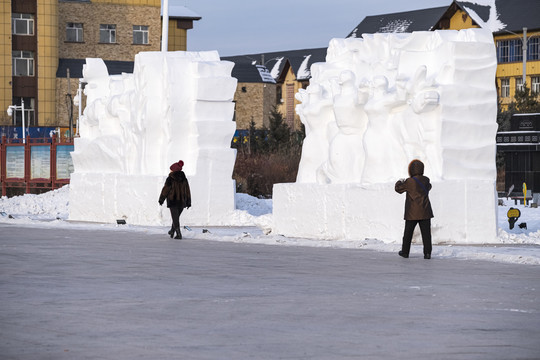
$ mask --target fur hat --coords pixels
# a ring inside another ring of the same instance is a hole
[[[182,160],[180,160],[176,163],[174,163],[170,166],[170,170],[174,172],[177,171],[181,171],[183,167],[184,163]]]

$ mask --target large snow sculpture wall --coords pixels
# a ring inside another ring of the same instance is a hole
[[[363,38],[333,39],[328,49],[326,62],[314,64],[311,69],[312,78],[307,89],[299,91],[297,111],[306,127],[306,134],[296,184],[279,184],[274,187],[274,231],[285,235],[334,239],[344,238],[349,239],[377,238],[388,242],[401,241],[405,196],[393,192],[396,179],[407,177],[408,162],[416,158],[425,162],[425,175],[432,179],[433,189],[430,194],[435,215],[432,224],[433,242],[492,242],[496,239],[495,145],[496,125],[495,49],[491,32],[480,28],[458,31],[417,32],[409,34],[364,34]]]
[[[80,123],[80,138],[75,138],[75,148],[72,154],[74,172],[71,176],[69,218],[73,220],[111,222],[124,218],[130,224],[150,225],[169,224],[170,216],[167,208],[158,204],[159,193],[168,174],[170,164],[181,159],[185,162],[184,170],[190,182],[193,206],[182,214],[182,220],[187,224],[197,225],[226,224],[227,214],[235,209],[235,187],[232,174],[236,153],[229,145],[235,130],[235,124],[232,120],[234,108],[233,99],[237,81],[230,76],[234,63],[220,60],[218,52],[141,52],[135,56],[134,73],[110,76],[102,59],[87,59],[83,69],[87,105]]]

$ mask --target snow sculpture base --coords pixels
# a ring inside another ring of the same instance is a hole
[[[404,212],[405,194],[397,194],[392,183],[361,186],[357,184],[337,184],[329,185],[291,183],[273,185],[273,232],[286,236],[334,240],[344,239],[349,240],[362,240],[366,238],[375,238],[387,243],[401,243],[403,234],[404,224],[403,216]],[[433,182],[433,188],[429,193],[435,217],[432,220],[432,244],[459,243],[478,244],[495,242],[497,235],[497,198],[493,181],[475,180],[449,180],[441,182]],[[418,226],[413,241],[421,243]]]
[[[128,224],[137,225],[171,225],[170,212],[165,203],[160,207],[158,199],[167,176],[157,175],[133,175],[110,173],[75,173],[71,175],[70,185],[69,220],[74,221],[86,221],[110,223],[120,219],[125,219]],[[195,226],[222,225],[229,225],[227,218],[236,207],[235,199],[236,189],[235,181],[229,176],[236,157],[236,149],[200,149],[198,153],[198,162],[196,175],[187,175],[190,186],[193,207],[184,210],[181,216],[181,224]]]

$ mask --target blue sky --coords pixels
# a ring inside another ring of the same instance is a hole
[[[429,8],[450,5],[453,0],[272,0],[268,1],[250,0],[175,0],[179,5],[183,5],[199,14],[203,19],[194,22],[194,28],[188,31],[188,51],[217,50],[221,56],[226,56],[307,48],[326,47],[332,38],[345,37],[367,16]]]

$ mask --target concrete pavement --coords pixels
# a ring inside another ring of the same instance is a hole
[[[0,359],[393,359],[540,359],[540,267],[467,260],[441,259],[424,260],[419,254],[407,260],[393,254],[361,250],[274,246],[191,240],[171,240],[167,236],[131,232],[25,228],[0,223]]]

